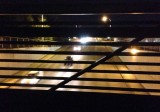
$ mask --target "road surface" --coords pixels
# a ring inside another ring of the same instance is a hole
[[[70,82],[66,85],[72,85],[89,86],[112,87],[131,88],[144,88],[141,84],[135,83],[116,82],[111,82],[85,81],[75,81],[75,80]],[[96,78],[115,79],[136,79],[136,77],[134,75],[130,74],[124,74],[98,73],[86,73],[82,75],[81,76],[81,77],[86,78]],[[74,64],[70,67],[66,66],[63,65],[65,64],[52,63],[49,63],[45,64],[40,64],[36,65],[34,64],[31,66],[37,66],[41,68],[49,68],[76,69],[83,69],[90,65],[88,64]],[[125,91],[107,90],[96,90],[86,89],[68,88],[60,88],[57,90],[66,91],[78,91],[97,92],[103,92],[129,94],[148,94],[148,93]],[[93,69],[102,70],[128,70],[128,68],[126,66],[122,65],[106,65],[102,64],[104,65],[99,65]],[[104,46],[83,46],[81,49],[81,51],[98,51],[107,52],[112,51],[111,48],[112,47]],[[43,71],[43,75],[45,76],[58,77],[69,77],[75,74],[76,73],[70,72],[59,72]],[[101,58],[103,56],[99,56],[95,55],[93,56],[87,55],[72,55],[73,59],[76,61],[80,60],[81,61],[85,60],[90,61],[95,61]],[[39,84],[51,84],[55,85],[61,82],[63,80],[45,80],[41,79],[38,83]],[[64,60],[67,55],[47,55],[49,56],[45,56],[50,60]],[[60,49],[62,51],[72,51],[74,46],[65,46]],[[25,87],[25,89],[40,89],[47,90],[51,88],[33,87],[29,87],[31,88]],[[112,57],[114,58],[107,60],[110,61],[121,61],[119,57]],[[16,82],[20,84],[20,80]],[[16,87],[12,87],[10,88],[14,88]],[[21,88],[23,87],[19,87],[17,88]]]

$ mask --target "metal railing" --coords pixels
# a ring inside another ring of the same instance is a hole
[[[83,91],[106,92],[113,92],[127,94],[141,94],[160,95],[159,76],[160,72],[159,70],[160,62],[159,58],[160,54],[159,51],[160,41],[154,41],[160,38],[160,30],[159,1],[137,2],[138,1],[128,2],[123,1],[119,3],[112,1],[97,0],[89,1],[84,0],[78,1],[66,2],[63,0],[56,0],[53,2],[46,0],[37,3],[36,1],[28,2],[30,1],[16,1],[16,3],[11,2],[1,2],[0,15],[0,64],[0,89],[39,89],[51,91],[61,90],[68,91]],[[74,39],[75,36],[78,39],[83,36],[88,36],[92,38],[96,38],[94,41],[84,44]],[[81,60],[65,61],[64,59],[66,55],[77,56],[85,56],[85,58]],[[43,71],[44,75],[38,76],[40,75],[32,76],[28,75],[30,71]],[[28,79],[30,80],[35,79],[39,81],[34,84],[26,83],[21,83],[22,79]],[[86,48],[80,51],[75,51],[71,49],[74,46],[80,46]],[[132,48],[138,48],[138,53],[133,55],[130,52]],[[108,15],[109,22],[101,21],[101,17]],[[67,62],[73,64],[73,67],[69,68],[62,65]],[[117,41],[113,38],[120,38],[127,41]],[[111,37],[111,40],[105,40],[105,38],[110,39],[107,37]],[[62,73],[63,75],[55,76]],[[58,80],[58,83],[53,82]]]
[[[85,51],[53,51],[25,50],[0,50],[1,53],[6,54],[10,53],[17,54],[28,54],[32,56],[36,54],[51,55],[56,55],[60,56],[67,55],[100,56],[102,57],[98,60],[92,61],[83,60],[77,61],[67,61],[74,64],[86,64],[89,66],[83,69],[57,68],[35,67],[29,67],[31,66],[23,67],[16,67],[12,66],[10,67],[6,67],[0,66],[0,70],[13,71],[49,71],[55,73],[62,72],[66,73],[67,72],[71,72],[75,74],[70,77],[58,77],[43,75],[45,76],[28,76],[23,74],[15,74],[17,75],[12,74],[6,75],[8,74],[1,74],[0,77],[1,78],[5,79],[0,84],[3,89],[3,87],[12,89],[12,87],[21,87],[20,89],[32,89],[30,88],[24,88],[27,87],[38,87],[47,88],[51,91],[57,90],[59,88],[77,89],[81,91],[81,89],[83,90],[87,89],[88,91],[93,90],[104,90],[115,91],[136,92],[144,92],[144,94],[150,93],[154,93],[159,94],[160,90],[156,88],[145,88],[143,85],[143,88],[124,87],[115,87],[109,86],[83,85],[64,85],[71,81],[76,81],[83,82],[87,81],[98,82],[102,82],[109,83],[107,82],[124,83],[128,83],[141,84],[145,84],[149,85],[156,84],[156,85],[160,83],[160,81],[156,79],[144,80],[146,79],[123,79],[105,78],[79,77],[86,73],[90,73],[95,74],[95,73],[112,74],[128,74],[146,76],[155,76],[159,77],[160,71],[153,71],[148,69],[147,71],[139,70],[109,70],[101,69],[97,70],[93,69],[95,67],[99,65],[111,65],[118,66],[122,65],[129,66],[139,66],[158,67],[160,66],[159,62],[127,62],[119,61],[121,62],[112,61],[114,62],[106,61],[115,56],[132,57],[133,55],[129,52],[121,52],[124,50],[128,48],[130,48],[130,46],[152,46],[159,45],[159,42],[155,43],[149,42],[150,43],[142,42],[136,42],[141,40],[144,38],[138,38],[130,42],[112,42],[108,41],[104,42],[89,42],[85,45],[79,42],[26,42],[20,41],[16,43],[13,41],[1,41],[0,43],[3,44],[24,44],[29,45],[27,44],[40,45],[58,45],[63,47],[64,46],[75,46],[79,45],[84,46],[104,46],[119,47],[119,49],[111,52]],[[58,60],[30,59],[0,59],[0,62],[11,63],[27,63],[38,64],[36,63],[45,64],[62,64],[66,62],[65,60]],[[49,83],[51,84],[40,84],[42,83],[34,84],[23,84],[16,81],[17,82],[11,83],[7,83],[8,79],[12,82],[11,80],[16,79],[20,80],[25,78],[26,79],[31,79],[36,78],[42,80],[58,80],[62,81],[62,82],[56,85]],[[152,56],[153,57],[159,57],[159,52],[140,52],[133,56],[139,57],[140,56],[148,57]]]

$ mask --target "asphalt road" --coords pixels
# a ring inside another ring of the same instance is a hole
[[[85,86],[105,87],[126,88],[144,88],[142,84],[138,83],[115,82],[97,81],[81,81],[73,80],[66,84],[66,85]],[[112,79],[132,79],[136,80],[136,78],[134,75],[130,74],[126,74],[108,73],[91,73],[87,72],[87,73],[81,75],[80,77],[85,78],[93,78]],[[60,63],[34,63],[27,67],[51,68],[55,68],[70,69],[83,69],[90,65],[88,64],[74,64],[71,66],[64,66],[64,64]],[[89,89],[65,88],[60,88],[56,90],[63,91],[75,91],[94,92],[114,93],[131,94],[150,94],[148,93],[132,91],[109,90],[107,90]],[[106,65],[102,64],[97,66],[93,69],[98,70],[128,70],[128,68],[126,66],[122,65]],[[81,46],[81,51],[95,51],[110,52],[108,51],[113,52],[113,50],[108,46],[83,46],[82,48]],[[60,77],[69,77],[75,74],[77,72],[61,72],[45,71],[41,71],[43,72],[43,76]],[[83,61],[87,60],[88,61],[95,61],[103,57],[104,56],[92,55],[94,56],[86,55],[72,55],[73,59],[73,60],[78,61],[78,60]],[[44,60],[63,60],[65,59],[67,55],[47,55],[42,58]],[[42,79],[38,81],[37,84],[44,84],[55,85],[59,83],[64,80],[46,80]],[[51,88],[43,87],[19,87],[14,86],[8,88],[17,89],[34,89],[47,90]],[[73,51],[74,47],[75,46],[64,46],[59,49],[61,51]],[[121,61],[119,57],[116,56],[106,61],[115,62],[121,62]],[[21,83],[22,81],[23,80],[14,79],[12,80],[6,80],[6,83]],[[21,71],[16,74],[19,74],[26,75],[28,72]],[[3,88],[7,88],[9,87],[5,87]],[[78,52],[80,51],[75,51]]]
[[[75,80],[70,82],[66,85],[71,85],[90,86],[111,87],[130,88],[142,88],[144,87],[140,84],[134,83],[116,82],[105,82],[95,81],[75,81]],[[136,77],[134,75],[130,74],[124,74],[98,73],[86,73],[82,75],[81,76],[81,77],[86,78],[97,78],[114,79],[136,79]],[[57,90],[66,91],[78,91],[97,92],[109,92],[114,93],[131,94],[146,94],[148,93],[126,91],[108,90],[96,90],[86,89],[68,88],[60,88]],[[83,69],[87,67],[88,66],[90,65],[85,64],[74,64],[70,67],[66,66],[63,65],[65,64],[54,64],[51,63],[47,64],[43,64],[39,65],[39,67],[50,68],[77,69]],[[128,70],[126,66],[122,65],[99,65],[93,69],[102,70]],[[109,47],[105,46],[83,46],[81,49],[81,51],[100,51],[104,52],[104,51],[108,52],[113,50]],[[70,72],[55,72],[45,71],[43,72],[44,76],[63,77],[69,77],[75,74],[76,73]],[[74,61],[75,59],[75,61],[82,60],[80,61],[86,60],[95,61],[101,58],[102,56],[76,55],[72,55]],[[63,80],[41,80],[37,83],[40,84],[51,84],[55,85],[61,82]],[[67,55],[53,55],[52,57],[51,55],[49,60],[64,60]],[[66,51],[72,51],[74,46],[66,46],[64,47],[63,47],[59,50]],[[106,60],[109,61],[122,61],[117,57],[113,57],[112,59]],[[51,88],[41,88],[33,87],[29,89],[44,89],[46,90]]]

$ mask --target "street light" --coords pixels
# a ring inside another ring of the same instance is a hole
[[[82,37],[80,40],[80,42],[84,44],[92,40],[92,38],[90,37]]]
[[[107,22],[108,21],[108,17],[107,16],[104,16],[100,19],[104,22]]]
[[[109,21],[110,22],[111,22],[111,18],[110,20],[107,16],[102,16],[101,21],[105,23]],[[111,24],[108,26],[111,27]]]
[[[133,48],[130,50],[131,54],[135,55],[136,54],[140,51],[135,48]]]

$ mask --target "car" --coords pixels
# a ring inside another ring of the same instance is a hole
[[[74,46],[73,49],[75,51],[81,51],[81,46]]]
[[[39,83],[37,82],[41,79],[37,79],[37,78],[33,76],[43,76],[43,72],[41,71],[30,71],[28,74],[28,76],[32,76],[34,78],[30,78],[32,79],[25,78],[21,80],[21,84],[34,84]]]

